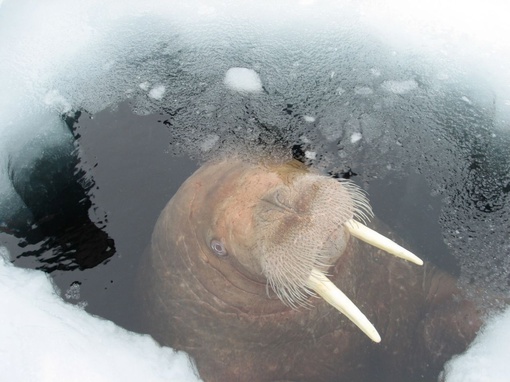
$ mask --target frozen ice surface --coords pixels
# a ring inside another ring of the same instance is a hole
[[[510,307],[505,312],[492,318],[489,322],[482,330],[469,348],[465,353],[454,358],[445,365],[445,382],[507,382],[510,377],[509,348],[510,338]]]
[[[202,151],[206,152],[212,149],[218,141],[219,140],[219,136],[215,134],[210,134],[212,135],[207,136],[205,140],[204,139],[200,145]]]
[[[240,92],[253,93],[257,93],[262,91],[262,83],[258,74],[254,70],[246,68],[235,67],[231,68],[226,72],[224,80],[225,85],[232,90]]]
[[[381,86],[384,90],[389,91],[396,94],[404,94],[409,92],[417,88],[418,86],[417,82],[414,80],[397,81],[389,80],[388,80],[383,82]]]
[[[150,84],[149,83],[145,81],[145,82],[140,83],[139,86],[142,90],[148,91],[150,86]]]
[[[57,111],[61,113],[66,113],[71,111],[72,107],[69,101],[64,98],[59,92],[59,91],[54,89],[47,92],[44,98],[44,103]]]
[[[129,332],[104,319],[91,316],[78,307],[64,302],[55,292],[47,276],[43,272],[16,268],[5,260],[6,251],[4,247],[0,247],[0,297],[2,308],[0,319],[0,369],[3,381],[50,381],[55,382],[74,381],[78,382],[99,381],[111,382],[138,381],[199,381],[194,372],[186,354],[159,345],[149,337]]]
[[[464,96],[462,96],[461,99],[468,104],[472,104],[472,102],[468,97]]]
[[[369,87],[365,86],[356,86],[354,90],[355,94],[362,95],[370,95],[374,93],[373,89]]]

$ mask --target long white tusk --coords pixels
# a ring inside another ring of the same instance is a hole
[[[346,295],[342,292],[318,269],[313,269],[307,282],[307,286],[321,296],[324,300],[344,314],[368,336],[372,340],[377,343],[381,341],[381,337],[375,328],[366,317]]]
[[[423,261],[418,257],[409,251],[395,243],[395,242],[360,223],[352,219],[344,224],[345,228],[350,232],[350,234],[365,242],[396,256],[414,263],[418,265],[423,265]]]

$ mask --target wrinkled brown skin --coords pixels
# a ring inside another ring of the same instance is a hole
[[[236,207],[220,213],[234,214],[238,238],[251,233],[254,207],[269,187],[280,178],[268,167],[251,165],[234,160],[206,164],[184,183],[162,212],[153,233],[151,246],[143,261],[138,287],[143,322],[148,331],[160,343],[188,353],[194,358],[202,380],[214,382],[246,381],[373,381],[374,375],[381,381],[435,379],[445,361],[465,349],[474,337],[481,324],[479,313],[474,305],[466,300],[451,276],[429,264],[420,267],[392,256],[351,237],[344,253],[329,271],[329,277],[365,314],[382,336],[381,344],[374,343],[344,316],[318,297],[309,298],[314,308],[292,309],[281,302],[272,291],[267,292],[265,279],[261,276],[246,275],[241,264],[231,255],[220,258],[209,249],[209,239],[218,234],[218,206],[223,206],[226,200]],[[256,173],[247,184],[243,175],[251,172]],[[393,236],[379,227],[374,227],[381,233],[395,240]]]

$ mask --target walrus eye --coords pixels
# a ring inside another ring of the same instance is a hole
[[[275,203],[272,203],[276,206],[285,210],[293,210],[288,199],[287,195],[285,195],[285,193],[281,191],[277,191],[274,195],[274,199]]]
[[[227,255],[227,253],[226,249],[224,245],[221,241],[214,239],[213,239],[210,244],[210,246],[213,251],[217,256],[222,257]]]

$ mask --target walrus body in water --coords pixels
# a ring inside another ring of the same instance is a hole
[[[187,352],[194,358],[201,377],[206,381],[342,381],[387,380],[430,378],[437,376],[444,362],[454,354],[463,351],[475,335],[481,323],[477,310],[458,290],[452,277],[428,263],[420,267],[421,259],[355,221],[365,221],[372,212],[363,193],[352,184],[315,173],[296,161],[283,164],[249,163],[236,159],[206,163],[185,182],[163,210],[155,227],[150,247],[143,261],[138,285],[143,324],[159,343]],[[407,260],[391,256],[387,251]]]

